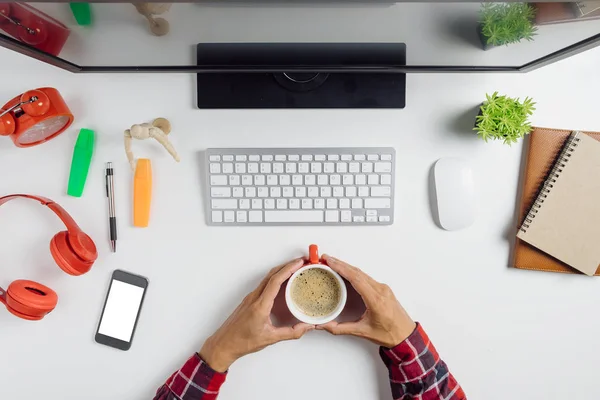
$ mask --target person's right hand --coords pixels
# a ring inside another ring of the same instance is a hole
[[[325,330],[335,335],[350,335],[365,338],[379,345],[390,348],[394,347],[405,340],[414,330],[416,325],[400,304],[389,286],[378,282],[359,269],[333,257],[323,254],[323,259],[327,264],[331,268],[351,283],[354,288],[361,296],[366,306],[366,311],[358,321],[341,323],[333,321],[323,325],[318,325],[316,329]]]

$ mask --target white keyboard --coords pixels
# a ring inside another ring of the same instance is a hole
[[[206,173],[208,190],[206,194],[207,220],[208,225],[237,226],[286,225],[391,225],[394,219],[395,150],[391,148],[298,148],[274,149],[207,149],[206,154]]]

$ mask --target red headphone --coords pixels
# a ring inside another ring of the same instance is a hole
[[[61,269],[69,275],[78,276],[88,272],[97,258],[97,251],[93,240],[81,230],[72,217],[58,204],[47,198],[24,194],[16,194],[0,197],[0,206],[9,201],[16,198],[27,198],[39,201],[43,205],[51,209],[61,220],[66,226],[68,230],[59,232],[51,239],[50,250],[54,260]],[[51,289],[34,281],[24,280],[17,280],[10,284],[7,291],[0,287],[0,303],[4,304],[9,311],[16,316],[28,320],[40,320],[57,306],[58,295]]]

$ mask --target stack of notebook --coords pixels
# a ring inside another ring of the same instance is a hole
[[[530,139],[519,218],[520,226],[517,236],[514,267],[524,269],[570,273],[582,272],[588,275],[600,275],[600,132],[577,132],[540,128],[535,128],[530,135]]]

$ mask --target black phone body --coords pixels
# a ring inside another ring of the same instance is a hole
[[[95,337],[95,342],[126,351],[130,349],[139,318],[148,285],[148,279],[144,277],[126,272],[121,270],[114,270],[112,276]]]

